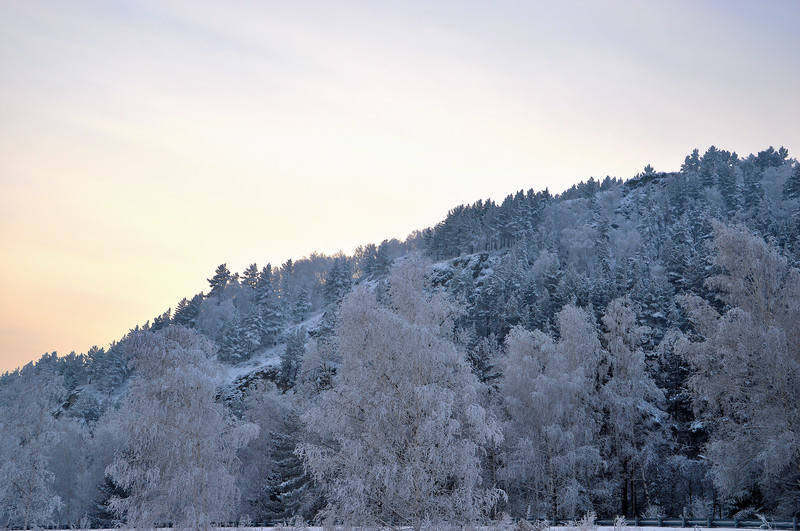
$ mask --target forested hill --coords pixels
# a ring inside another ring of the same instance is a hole
[[[78,524],[84,518],[98,524],[194,521],[198,511],[211,521],[326,516],[338,522],[398,524],[500,515],[574,517],[590,509],[604,515],[724,516],[760,512],[791,517],[800,511],[800,166],[782,147],[743,157],[711,146],[703,155],[694,149],[676,173],[655,172],[650,166],[632,179],[589,179],[558,195],[533,190],[453,208],[442,222],[406,238],[361,246],[353,256],[316,254],[276,266],[254,264],[237,274],[220,264],[207,287],[108,347],[60,357],[54,353],[0,378],[0,477],[36,477],[30,490],[0,484],[0,525],[22,522]],[[185,509],[186,499],[157,505],[157,488],[138,475],[142,469],[159,470],[167,493],[187,491],[184,477],[179,450],[157,454],[164,439],[189,437],[191,418],[205,418],[206,463],[215,463],[217,480],[205,509]],[[423,470],[431,485],[426,499],[410,499],[402,478],[415,477],[408,440],[418,436],[419,462],[436,461],[438,470]],[[418,413],[435,402],[450,408],[428,412],[441,433],[424,435],[404,425],[410,414],[394,405],[414,401]],[[177,419],[150,441],[141,440],[139,418],[156,425],[173,413]],[[423,384],[402,378],[426,365],[435,379]],[[386,434],[389,424],[406,438]]]

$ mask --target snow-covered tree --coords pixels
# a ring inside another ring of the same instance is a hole
[[[293,386],[297,377],[300,365],[305,349],[307,333],[305,329],[301,328],[291,333],[287,341],[285,349],[281,356],[280,379],[283,384],[290,387]]]
[[[274,451],[270,433],[281,432],[283,417],[288,413],[290,402],[272,382],[260,382],[248,390],[244,400],[244,418],[260,427],[258,436],[245,447],[240,450],[238,454],[243,466],[237,473],[237,483],[241,491],[239,514],[257,521],[273,521],[269,509],[270,503],[267,478],[273,473]]]
[[[337,256],[326,278],[324,289],[325,296],[328,303],[338,303],[350,290],[352,286],[352,266],[349,259],[344,256]]]
[[[259,436],[239,453],[243,465],[240,477],[242,496],[241,513],[259,522],[285,522],[299,517],[309,522],[324,505],[322,494],[313,482],[310,472],[305,470],[301,458],[294,453],[298,443],[305,435],[300,421],[301,403],[296,394],[283,393],[271,383],[262,383],[250,391],[245,401],[245,417],[260,427]]]
[[[256,263],[252,263],[243,271],[242,280],[242,284],[251,288],[251,289],[255,289],[258,283],[259,271]]]
[[[60,431],[55,415],[64,398],[65,391],[57,374],[36,368],[30,364],[23,368],[9,386],[3,388],[0,397],[0,486],[0,523],[24,529],[50,523],[54,513],[63,503],[53,490],[54,475],[49,467],[51,453],[59,439]]]
[[[244,360],[248,358],[247,348],[243,336],[243,330],[241,321],[236,317],[226,323],[219,344],[219,348],[217,353],[219,361],[235,363]]]
[[[126,517],[128,525],[135,527],[151,527],[158,523],[171,523],[179,527],[206,528],[213,523],[227,521],[237,503],[238,491],[234,483],[234,473],[237,463],[236,452],[254,436],[258,428],[251,424],[236,424],[223,406],[214,400],[219,374],[212,343],[193,330],[181,327],[170,327],[156,333],[141,333],[131,338],[136,374],[116,420],[116,430],[128,434],[127,445],[106,470],[112,480],[129,494],[126,498],[111,498],[110,505],[117,513]]]
[[[261,346],[262,332],[264,328],[261,312],[255,308],[244,316],[241,327],[241,341],[245,356],[248,360]]]
[[[211,289],[207,296],[209,297],[221,295],[227,285],[231,281],[232,277],[230,272],[225,264],[221,264],[217,268],[213,277],[207,280]]]
[[[56,514],[57,522],[61,525],[65,525],[78,522],[92,510],[92,500],[96,493],[97,484],[92,473],[90,433],[85,424],[76,418],[65,415],[61,415],[58,420],[59,440],[50,453],[50,469],[54,475],[53,491],[60,497],[61,505]]]
[[[800,271],[789,266],[787,260],[765,242],[742,227],[727,227],[718,223],[714,226],[714,263],[723,273],[708,280],[728,309],[723,315],[699,297],[685,297],[684,306],[701,341],[684,344],[685,353],[695,371],[689,381],[696,398],[696,407],[711,431],[706,455],[712,464],[716,484],[723,493],[742,503],[762,497],[777,510],[787,515],[796,514],[800,507],[800,351]]]
[[[663,400],[663,395],[648,372],[644,353],[641,346],[649,329],[638,325],[629,298],[617,298],[609,304],[602,319],[605,331],[603,335],[608,372],[607,378],[601,390],[601,402],[604,414],[602,448],[607,470],[612,480],[621,482],[621,516],[638,515],[636,487],[641,480],[645,489],[646,499],[648,482],[644,481],[646,468],[658,459],[657,448],[666,441],[661,424],[664,414],[657,405]],[[645,499],[648,505],[654,500]]]
[[[305,320],[312,308],[311,291],[308,286],[303,286],[299,293],[297,301],[292,311],[293,318],[295,323],[299,323]]]
[[[285,322],[285,315],[273,283],[274,277],[271,265],[267,264],[261,271],[256,288],[256,299],[257,309],[260,313],[261,339],[260,343],[262,347],[268,347],[274,345],[282,329]]]
[[[796,199],[800,198],[800,163],[796,163],[792,172],[785,182],[783,189],[783,197],[786,199]]]
[[[191,327],[195,327],[197,323],[197,318],[200,312],[201,306],[203,299],[203,294],[201,293],[196,295],[190,300],[183,298],[178,304],[172,320],[173,324]]]
[[[341,361],[332,389],[323,393],[303,419],[321,442],[301,445],[301,455],[326,494],[329,504],[324,513],[333,521],[361,525],[409,525],[417,529],[428,523],[476,521],[502,494],[481,483],[480,459],[483,447],[501,440],[500,427],[477,402],[482,387],[452,339],[453,321],[460,311],[444,294],[430,289],[422,265],[413,259],[393,270],[383,305],[364,287],[359,287],[343,301],[335,338]]]
[[[519,327],[513,328],[506,339],[507,354],[499,387],[505,398],[509,419],[506,465],[500,474],[508,481],[511,499],[511,509],[520,516],[570,517],[592,509],[593,498],[601,497],[599,478],[601,458],[596,439],[600,431],[598,383],[603,355],[596,329],[589,316],[584,310],[568,305],[556,316],[561,339],[557,343],[549,336],[539,331],[532,332]]]

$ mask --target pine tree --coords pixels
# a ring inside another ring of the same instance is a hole
[[[262,270],[259,276],[259,281],[256,288],[256,303],[261,315],[261,346],[266,347],[273,346],[276,342],[285,322],[285,316],[276,292],[273,285],[273,276],[271,267],[268,263]]]
[[[153,319],[153,323],[149,329],[154,332],[166,327],[170,325],[171,319],[170,315],[171,313],[171,309],[168,309],[167,311]]]
[[[262,345],[261,340],[264,327],[263,319],[260,311],[256,307],[243,318],[241,330],[241,337],[242,343],[245,348],[246,358],[249,359],[258,349]]]
[[[796,163],[792,172],[786,181],[783,188],[783,198],[788,200],[800,198],[800,163]]]
[[[91,511],[88,515],[92,526],[96,528],[114,528],[122,526],[123,520],[117,517],[109,505],[109,501],[113,498],[120,499],[124,499],[128,497],[127,491],[119,486],[109,475],[105,475],[103,482],[97,487],[101,497],[93,501]]]
[[[305,329],[301,328],[290,334],[284,351],[281,356],[280,380],[285,385],[289,387],[293,387],[297,376],[301,360],[305,351],[306,333]]]
[[[724,203],[725,213],[728,217],[732,216],[737,210],[739,202],[739,194],[737,184],[736,175],[733,168],[727,164],[719,165],[717,176],[718,187]]]
[[[295,324],[303,322],[307,317],[312,308],[311,296],[311,292],[308,286],[304,286],[300,291],[297,302],[292,312]]]
[[[218,357],[220,361],[231,363],[236,363],[244,360],[248,358],[247,354],[248,349],[243,338],[243,330],[239,319],[232,319],[225,324],[221,340],[219,346]]]
[[[329,304],[340,302],[345,295],[349,292],[352,286],[352,270],[349,260],[345,257],[336,257],[331,269],[328,274],[325,282],[324,291],[325,297]]]
[[[172,320],[173,324],[194,328],[197,324],[197,318],[200,312],[201,304],[204,297],[202,293],[196,295],[190,300],[183,298],[178,304]]]
[[[211,279],[207,279],[211,288],[211,289],[207,297],[220,296],[225,288],[232,279],[231,273],[230,272],[225,264],[221,264],[215,271],[214,275]]]
[[[681,167],[681,173],[694,173],[700,171],[700,162],[699,151],[695,148],[690,155],[687,155],[683,164]]]
[[[635,486],[644,475],[646,468],[654,463],[658,455],[656,449],[667,440],[659,422],[664,413],[657,406],[664,397],[647,371],[644,351],[640,348],[650,330],[638,325],[629,299],[619,298],[610,303],[602,320],[605,330],[603,335],[608,367],[608,375],[601,390],[601,401],[604,413],[603,442],[604,459],[611,481],[620,480],[621,515],[630,516],[638,514]],[[646,500],[648,505],[654,500]],[[646,494],[648,485],[644,484]]]
[[[259,275],[259,271],[256,263],[252,263],[244,270],[242,284],[251,288],[255,290],[258,283]]]
[[[783,164],[788,156],[788,150],[783,147],[776,151],[773,146],[769,146],[769,148],[758,153],[756,157],[756,164],[763,169],[771,167],[778,167]]]
[[[699,174],[701,182],[704,187],[711,187],[716,184],[718,167],[720,164],[720,151],[712,144],[703,156],[700,162]]]
[[[286,522],[298,517],[307,522],[312,520],[325,504],[320,490],[314,482],[310,472],[304,467],[302,459],[296,454],[298,435],[302,429],[299,416],[293,411],[285,416],[283,430],[270,432],[272,453],[273,469],[266,482],[266,519],[271,522]]]
[[[761,183],[761,179],[763,175],[761,170],[755,163],[755,158],[751,155],[748,159],[744,160],[741,165],[742,177],[742,195],[741,208],[746,212],[752,213],[756,212],[760,209],[764,196],[764,191]]]

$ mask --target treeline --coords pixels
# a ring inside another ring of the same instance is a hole
[[[223,263],[209,280],[209,291],[190,297],[107,348],[60,357],[54,353],[0,378],[2,524],[18,526],[50,523],[145,526],[168,521],[197,527],[225,520],[279,521],[320,518],[339,523],[424,525],[511,516],[573,517],[590,509],[608,516],[745,516],[757,512],[792,517],[800,512],[800,280],[800,167],[783,148],[742,157],[714,147],[688,155],[679,173],[659,173],[649,167],[630,181],[590,179],[557,196],[534,191],[456,208],[437,226],[398,240],[360,247],[353,257],[319,255],[232,274]]]

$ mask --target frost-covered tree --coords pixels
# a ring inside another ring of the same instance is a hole
[[[796,163],[792,172],[785,182],[783,189],[783,197],[786,199],[796,199],[800,198],[800,163]]]
[[[714,226],[714,263],[722,272],[708,281],[728,309],[722,314],[699,297],[685,297],[683,303],[700,340],[683,346],[695,372],[689,381],[696,398],[696,406],[711,433],[706,455],[712,464],[715,483],[721,491],[742,506],[762,497],[776,510],[789,516],[800,510],[800,346],[800,271],[789,266],[787,260],[765,242],[742,227],[727,227],[718,223]]]
[[[92,459],[90,439],[91,435],[85,424],[76,418],[65,415],[61,415],[58,420],[59,440],[50,453],[50,468],[54,475],[53,491],[60,497],[61,505],[56,514],[57,522],[61,525],[65,525],[78,522],[92,510],[92,500],[96,493],[97,484],[94,477],[91,464]]]
[[[512,511],[522,516],[572,517],[593,508],[593,499],[601,497],[599,477],[601,458],[596,439],[600,431],[598,383],[603,355],[595,327],[585,310],[568,305],[556,316],[561,339],[557,342],[540,331],[531,332],[520,327],[513,328],[506,339],[506,355],[499,387],[505,399],[509,419],[506,463],[500,475],[508,481]]]
[[[254,436],[258,428],[251,424],[236,424],[223,406],[215,401],[219,373],[212,343],[193,330],[181,327],[170,327],[156,333],[141,333],[131,338],[136,374],[116,420],[116,431],[128,434],[127,444],[107,469],[107,473],[116,484],[129,494],[126,498],[111,498],[109,505],[133,527],[151,527],[159,523],[171,523],[177,526],[197,529],[209,527],[212,523],[227,521],[237,503],[238,491],[234,483],[234,473],[237,463],[236,452]]]
[[[308,286],[303,286],[299,293],[297,301],[292,311],[293,318],[295,323],[303,322],[307,317],[312,308],[311,291]]]
[[[274,451],[270,434],[281,431],[282,420],[289,410],[289,401],[272,382],[260,382],[248,390],[244,400],[244,419],[259,426],[259,434],[247,446],[239,450],[238,456],[243,464],[237,474],[237,484],[241,491],[239,517],[246,517],[260,522],[273,521],[269,512],[270,503],[267,480],[273,471]]]
[[[264,327],[261,312],[256,308],[249,312],[243,317],[241,328],[241,341],[246,358],[250,358],[258,349],[262,345],[261,340]]]
[[[232,277],[230,272],[225,264],[221,264],[217,268],[213,277],[207,280],[211,289],[207,296],[209,297],[221,295],[227,285],[231,281]]]
[[[681,171],[685,173],[694,172],[699,171],[700,167],[700,158],[698,149],[695,148],[690,155],[687,155],[683,164],[681,167]]]
[[[301,445],[301,455],[326,494],[329,504],[324,513],[333,521],[361,525],[408,525],[418,529],[425,524],[473,521],[496,502],[501,492],[481,484],[480,460],[483,447],[501,440],[500,427],[477,402],[482,387],[452,339],[453,320],[461,311],[442,293],[431,290],[421,264],[412,259],[392,271],[383,305],[364,287],[359,287],[343,301],[334,339],[342,359],[332,389],[323,393],[303,419],[320,441]]]
[[[256,299],[257,309],[260,313],[261,339],[260,343],[262,347],[268,347],[274,345],[282,329],[285,322],[285,315],[273,283],[274,275],[270,264],[268,264],[260,271],[258,282],[256,286]]]
[[[242,284],[251,288],[251,289],[255,289],[258,283],[259,271],[256,263],[252,263],[243,271],[242,280]]]
[[[281,356],[280,379],[283,384],[290,387],[294,385],[305,349],[307,333],[305,329],[301,328],[291,333],[287,341],[285,349]]]
[[[53,490],[54,475],[49,466],[51,451],[59,441],[60,431],[55,415],[64,398],[65,391],[57,374],[36,368],[29,364],[21,370],[8,387],[3,387],[0,397],[0,486],[0,524],[28,529],[32,526],[44,525],[51,522],[55,512],[63,503]]]
[[[248,358],[248,350],[243,337],[243,329],[242,324],[238,318],[234,318],[226,323],[223,329],[222,337],[219,342],[218,357],[219,361],[235,363],[244,360]]]
[[[271,383],[261,383],[251,390],[245,400],[245,418],[261,427],[259,436],[239,453],[243,465],[239,481],[242,491],[242,500],[240,514],[260,522],[284,522],[299,517],[309,522],[324,504],[321,492],[313,482],[310,472],[304,468],[301,458],[295,454],[295,450],[304,433],[299,417],[302,411],[298,396],[292,393],[284,393]]]
[[[637,505],[636,486],[642,483],[645,489],[645,500],[648,505],[652,502],[647,491],[648,483],[645,476],[647,467],[658,459],[657,447],[666,441],[661,422],[664,415],[658,405],[664,398],[648,371],[644,353],[641,346],[649,330],[645,327],[638,325],[629,298],[617,298],[609,304],[602,319],[603,326],[605,331],[603,335],[608,373],[601,391],[601,401],[604,414],[604,426],[601,438],[606,467],[612,481],[620,481],[621,516],[631,516],[639,514]]]
[[[325,502],[320,489],[296,452],[300,437],[303,433],[301,422],[296,412],[290,412],[283,419],[282,429],[270,432],[272,467],[271,473],[267,477],[265,492],[267,496],[267,521],[289,521],[299,518],[304,521],[311,521],[324,506]]]
[[[172,320],[173,324],[191,327],[195,327],[197,323],[197,318],[200,312],[201,306],[203,299],[203,294],[201,293],[196,295],[190,300],[183,298],[178,304]]]
[[[325,296],[328,303],[338,303],[350,290],[352,286],[352,266],[349,259],[344,256],[337,256],[331,268],[326,277],[324,289]]]

